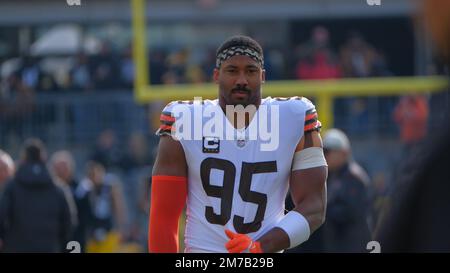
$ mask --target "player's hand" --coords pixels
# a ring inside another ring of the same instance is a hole
[[[235,233],[227,229],[226,228],[225,232],[227,236],[230,240],[225,244],[225,246],[229,253],[242,253],[247,251],[251,253],[262,253],[262,248],[261,250],[260,242],[256,241],[254,241],[248,236],[244,234]]]

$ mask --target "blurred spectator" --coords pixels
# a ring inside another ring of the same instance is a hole
[[[168,71],[165,73],[171,76],[168,78],[175,83],[186,83],[186,73],[187,65],[189,57],[189,51],[186,49],[181,49],[183,50],[176,51],[172,53],[168,56],[166,60],[168,68]]]
[[[112,129],[108,129],[101,132],[97,140],[96,146],[94,152],[90,158],[91,159],[99,163],[105,167],[108,171],[112,168],[118,167],[120,163],[122,155],[120,148],[118,145],[116,135]]]
[[[59,186],[63,191],[69,207],[69,209],[71,216],[71,221],[73,229],[75,229],[78,225],[78,211],[71,190],[70,186],[65,181],[60,178],[57,174],[64,175],[66,174],[67,170],[64,170],[65,166],[63,168],[62,164],[58,163],[55,170],[55,165],[51,162],[49,170],[52,177],[52,178],[58,187]]]
[[[103,43],[99,54],[92,56],[91,63],[93,70],[93,76],[94,88],[99,90],[112,89],[117,89],[117,75],[119,75],[118,70],[117,58],[113,53],[107,43]]]
[[[72,226],[69,206],[63,191],[53,181],[45,165],[46,153],[42,142],[36,139],[29,139],[25,143],[21,162],[15,175],[13,180],[8,184],[6,188],[0,204],[0,237],[3,241],[3,252],[63,252],[70,238]]]
[[[366,41],[360,33],[354,31],[349,34],[348,39],[341,48],[340,53],[340,61],[343,73],[343,77],[365,77],[386,76],[390,75],[385,62],[384,56],[378,52],[375,48]],[[336,105],[337,111],[341,114],[348,117],[348,131],[353,134],[364,134],[369,131],[369,107],[370,103],[377,103],[377,98],[350,97],[338,99]],[[388,107],[389,103],[384,103],[382,98],[381,111],[387,113],[393,110]]]
[[[173,85],[178,84],[182,82],[181,78],[174,72],[172,71],[166,71],[162,77],[162,83],[165,85]]]
[[[135,132],[130,135],[128,142],[127,151],[120,164],[124,178],[124,191],[127,203],[128,213],[131,226],[130,227],[130,233],[131,239],[136,241],[139,240],[143,233],[147,232],[146,226],[142,226],[142,222],[140,218],[142,215],[139,208],[141,183],[148,180],[148,174],[151,173],[151,165],[153,164],[153,160],[151,150],[144,135],[138,132]]]
[[[135,71],[134,73],[134,63],[132,57],[132,50],[130,45],[122,54],[121,60],[120,63],[120,77],[121,87],[128,89],[133,89]]]
[[[381,252],[450,252],[450,246],[450,222],[448,216],[450,212],[450,174],[449,170],[450,160],[450,113],[448,107],[439,108],[444,118],[439,129],[434,131],[427,136],[422,144],[418,147],[417,152],[404,159],[404,164],[397,183],[398,187],[394,190],[391,205],[387,214],[380,225],[380,229],[375,238],[381,243]],[[449,47],[450,35],[449,31],[450,1],[427,0],[422,2],[424,6],[420,10],[426,22],[427,30],[431,35],[440,50],[441,60],[450,64],[450,54]],[[450,91],[447,86],[445,91],[441,93],[448,98]],[[438,118],[432,115],[431,119]],[[433,104],[431,108],[438,107]]]
[[[402,163],[390,201],[385,208],[385,212],[377,229],[375,239],[380,242],[382,252],[434,252],[450,252],[450,237],[447,233],[450,229],[450,222],[447,216],[450,212],[450,177],[449,173],[450,155],[450,122],[442,123],[442,128],[427,137],[423,143],[418,146],[415,153],[410,153],[408,157],[402,159]],[[448,120],[448,108],[446,115]]]
[[[314,232],[306,242],[295,248],[287,250],[288,253],[355,252],[366,252],[366,246],[371,238],[371,234],[368,221],[370,200],[368,189],[370,180],[363,168],[352,159],[350,142],[347,137],[341,130],[335,129],[330,129],[325,134],[323,140],[324,151],[328,166],[327,193],[327,213],[325,223],[319,229]],[[286,201],[286,209],[291,209],[293,205],[289,195]]]
[[[363,135],[368,133],[370,126],[374,125],[369,123],[369,107],[370,99],[366,97],[349,97],[347,98],[341,98],[340,105],[344,104],[344,107],[340,106],[337,110],[341,115],[345,115],[347,118],[348,133],[355,135]]]
[[[428,103],[425,97],[421,95],[410,95],[400,98],[392,113],[393,119],[399,128],[400,134],[401,151],[400,158],[401,159],[409,158],[416,150],[420,145],[422,141],[426,136],[427,132],[427,124],[429,112]],[[394,171],[395,181],[402,174],[400,173],[402,162],[401,160]]]
[[[395,121],[398,125],[400,130],[400,138],[406,152],[421,142],[425,138],[427,131],[427,125],[429,110],[427,101],[425,97],[421,95],[410,95],[401,98],[394,110],[393,117]]]
[[[27,56],[23,58],[24,62],[22,68],[21,76],[22,80],[26,87],[31,89],[33,90],[37,90],[40,82],[41,75],[41,71],[38,64],[38,60],[36,58],[29,56]]]
[[[208,49],[204,49],[203,53],[205,54],[204,58],[201,64],[201,66],[207,82],[211,82],[212,80],[212,72],[214,69],[216,65],[216,49],[214,48],[206,48]]]
[[[87,238],[88,227],[91,220],[92,215],[88,192],[83,188],[75,177],[74,173],[75,167],[75,162],[72,155],[69,151],[62,150],[54,153],[51,158],[50,161],[51,170],[54,175],[57,182],[69,188],[71,200],[74,200],[76,213],[76,222],[77,224],[71,239],[79,242],[81,247],[81,251],[84,252]]]
[[[58,84],[55,79],[55,76],[51,73],[50,73],[43,71],[41,77],[40,83],[36,91],[49,92],[54,92],[61,91],[62,87],[58,86]]]
[[[8,181],[13,177],[15,170],[14,162],[13,161],[9,154],[0,149],[0,200],[5,186]]]
[[[73,68],[71,69],[70,73],[72,86],[70,87],[74,90],[80,90],[87,91],[91,89],[92,89],[93,85],[91,75],[88,56],[87,56],[83,53],[79,53],[76,57],[75,64]]]
[[[116,252],[121,242],[126,236],[126,210],[120,181],[113,175],[105,172],[105,169],[101,163],[90,161],[87,165],[87,175],[81,182],[83,188],[88,189],[89,195],[89,200],[91,204],[93,215],[92,222],[90,226],[89,239],[86,249],[87,252]]]
[[[435,45],[436,52],[440,61],[449,65],[450,61],[450,47],[449,49],[450,35],[449,30],[450,24],[449,20],[450,16],[450,4],[447,0],[443,2],[438,0],[422,0],[420,6],[420,12],[419,16],[423,21],[426,27],[425,31],[429,33],[431,38]],[[448,69],[447,72],[448,75]]]
[[[329,33],[327,29],[320,26],[318,26],[313,29],[311,40],[305,45],[301,45],[299,49],[301,56],[299,61],[296,66],[296,78],[301,79],[321,79],[338,78],[342,75],[334,53],[329,46]]]
[[[163,74],[164,76],[166,70],[166,66],[165,59],[166,57],[164,52],[159,50],[155,50],[154,52],[150,52],[149,64],[150,82],[152,84],[162,84],[163,82]]]
[[[0,93],[0,130],[5,138],[12,133],[21,140],[24,136],[24,124],[30,121],[31,115],[34,109],[34,91],[25,84],[18,73],[12,73],[7,80],[7,88],[3,88]]]
[[[284,78],[285,76],[285,60],[283,54],[280,50],[276,48],[273,48],[269,50],[265,57],[266,80],[280,80]]]
[[[120,165],[122,169],[125,173],[129,171],[132,171],[136,169],[140,169],[148,167],[152,164],[152,159],[148,145],[145,137],[142,133],[138,132],[133,132],[130,136],[128,140],[128,144],[127,148],[126,153],[122,159]]]
[[[356,32],[352,32],[349,36],[348,40],[341,49],[340,55],[343,74],[344,77],[362,77],[385,76],[389,75],[383,56],[376,51],[372,46],[368,44],[360,34]]]
[[[200,84],[205,82],[206,78],[206,77],[203,73],[203,71],[200,66],[201,65],[194,64],[190,64],[192,65],[187,66],[186,71],[186,75],[185,75],[187,83]]]
[[[370,226],[374,228],[374,234],[377,229],[381,219],[383,218],[386,211],[385,208],[389,206],[390,198],[390,194],[385,175],[384,173],[377,173],[373,179],[373,185],[372,189],[373,193],[372,200],[372,213],[371,211],[372,216],[371,221],[372,219],[372,225]]]
[[[371,236],[367,220],[369,211],[368,187],[370,182],[368,176],[361,166],[352,159],[350,143],[346,135],[341,131],[337,129],[330,129],[325,134],[323,140],[323,144],[329,172],[327,183],[328,193],[327,216],[322,230],[325,244],[325,250],[328,252],[366,252],[366,245],[370,241]]]

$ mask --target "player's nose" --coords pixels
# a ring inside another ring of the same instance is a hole
[[[236,81],[236,85],[240,85],[243,86],[248,85],[248,81],[246,76],[245,73],[241,72],[238,77]]]

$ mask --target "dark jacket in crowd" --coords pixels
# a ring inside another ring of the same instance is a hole
[[[295,248],[287,250],[288,253],[314,253],[331,252],[336,253],[347,252],[368,252],[366,249],[367,243],[372,240],[367,219],[369,208],[368,185],[370,182],[368,177],[364,170],[357,164],[353,162],[346,165],[336,172],[329,172],[327,183],[327,193],[328,197],[325,223],[314,232],[307,241]],[[294,207],[290,197],[288,197],[286,203],[287,210],[291,210]]]
[[[322,230],[324,238],[326,252],[367,252],[366,247],[368,242],[372,240],[367,219],[369,210],[368,183],[368,177],[360,166],[353,162],[334,172],[330,172],[327,183],[328,189],[328,199],[326,220]]]
[[[74,230],[72,235],[72,239],[80,243],[81,251],[84,252],[86,244],[88,233],[88,228],[92,221],[92,214],[88,191],[82,187],[81,183],[74,179],[69,183],[72,195],[74,199],[77,210],[77,216],[78,224]]]
[[[450,166],[450,122],[449,113],[447,108],[446,118],[442,122],[439,130],[435,130],[417,150],[406,159],[395,188],[390,208],[388,207],[387,216],[383,219],[374,239],[380,242],[381,252],[450,252]],[[450,93],[446,92],[448,98]]]
[[[3,247],[0,251],[7,252],[63,252],[70,237],[72,228],[71,215],[68,203],[62,190],[54,184],[44,163],[23,163],[19,168],[14,178],[7,186],[0,202],[0,237],[3,241]]]

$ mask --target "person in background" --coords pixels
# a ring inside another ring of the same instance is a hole
[[[300,51],[300,59],[296,66],[296,78],[301,79],[325,79],[340,78],[342,73],[337,60],[336,55],[331,48],[329,44],[329,32],[325,27],[317,26],[312,30],[311,39],[304,45],[300,45],[298,50]]]
[[[329,170],[329,174],[327,182],[328,192],[328,196],[327,217],[322,230],[324,238],[325,248],[325,252],[366,252],[366,245],[371,240],[371,236],[368,222],[369,204],[368,189],[370,182],[369,177],[362,167],[352,158],[350,141],[343,131],[337,129],[330,129],[324,134],[323,142],[325,157],[327,161]]]
[[[90,157],[91,160],[99,163],[104,166],[107,171],[117,168],[120,163],[122,156],[121,148],[118,142],[117,136],[113,129],[106,129],[101,132],[98,137],[96,145],[93,153]]]
[[[121,186],[118,180],[112,174],[106,173],[104,166],[100,162],[91,161],[86,164],[87,176],[81,181],[81,187],[88,191],[90,204],[92,208],[93,217],[89,229],[89,238],[86,249],[87,252],[115,252],[119,249],[121,242],[126,236],[126,210]]]
[[[422,141],[426,137],[427,131],[427,124],[429,112],[428,103],[425,97],[421,95],[409,95],[401,98],[395,109],[393,114],[395,122],[398,124],[400,131],[400,139],[404,146],[405,151],[409,151]]]
[[[380,227],[376,234],[375,239],[379,242],[382,252],[450,252],[450,221],[447,217],[450,213],[450,174],[449,170],[450,162],[450,115],[448,107],[440,108],[440,113],[443,117],[439,129],[431,131],[421,144],[417,147],[417,151],[402,159],[403,165],[391,199],[390,205],[386,207],[387,211],[386,216],[381,219]],[[440,59],[445,63],[450,64],[450,6],[450,1],[430,0],[423,0],[420,17],[423,18],[428,31],[431,35],[435,45]],[[447,85],[446,91],[440,92],[440,96],[448,98],[450,93]],[[431,105],[430,109],[440,106],[438,105]],[[439,117],[431,116],[430,121]]]
[[[10,155],[0,149],[0,198],[6,184],[13,176],[15,171],[15,166],[13,161]]]
[[[5,186],[7,183],[14,175],[15,168],[14,163],[12,159],[9,154],[0,149],[0,199],[1,201],[3,191],[4,191]],[[2,241],[0,236],[0,251],[2,248]]]
[[[384,61],[383,57],[372,45],[367,42],[361,34],[353,30],[349,35],[348,39],[340,51],[340,61],[342,65],[343,77],[356,77],[360,78],[365,77],[384,76],[388,76],[389,72]]]
[[[151,168],[153,161],[152,155],[149,152],[150,147],[144,134],[138,132],[134,132],[129,136],[127,148],[121,161],[120,167],[123,175],[123,188],[128,211],[127,213],[129,221],[129,240],[134,241],[138,241],[142,234],[147,233],[147,225],[143,226],[140,219],[142,216],[140,209],[141,185],[144,181],[148,182],[148,174]]]
[[[3,242],[2,252],[63,252],[70,238],[72,229],[71,215],[68,202],[62,189],[54,183],[45,164],[46,160],[46,153],[43,143],[37,139],[29,139],[25,142],[22,154],[22,158],[17,171],[12,181],[7,186],[0,202],[0,238]]]
[[[65,150],[60,150],[53,154],[50,160],[50,164],[51,170],[54,175],[56,181],[63,186],[68,188],[69,194],[74,206],[73,211],[76,212],[72,215],[76,218],[73,221],[77,224],[73,234],[72,239],[80,243],[81,251],[84,252],[86,243],[87,231],[92,215],[87,191],[82,188],[74,173],[75,167],[75,162],[71,153]]]

